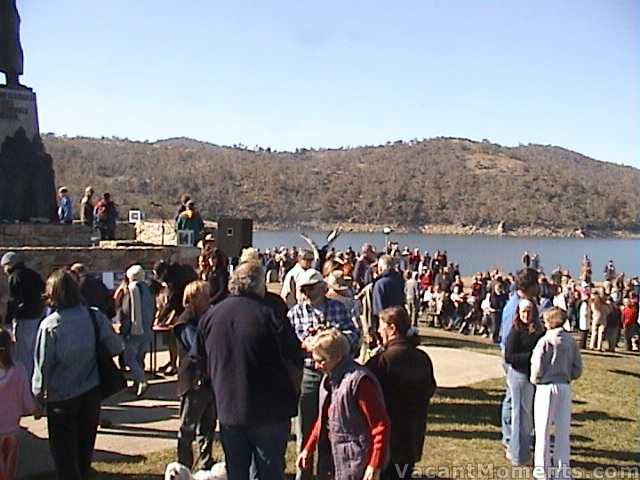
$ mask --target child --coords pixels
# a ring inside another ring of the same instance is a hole
[[[22,364],[14,364],[10,352],[12,341],[10,333],[6,330],[0,328],[0,396],[1,400],[0,405],[0,478],[8,480],[15,479],[17,460],[18,446],[16,434],[19,428],[20,417],[35,412],[35,403],[30,390],[30,384],[27,378],[26,371]]]
[[[547,331],[534,348],[531,360],[531,382],[536,385],[534,405],[534,422],[536,435],[533,474],[535,478],[546,479],[553,477],[559,479],[571,479],[569,462],[570,454],[571,393],[570,383],[582,374],[582,363],[579,349],[576,342],[563,328],[566,318],[566,313],[558,307],[552,307],[544,313],[543,318]],[[554,458],[555,474],[551,472],[552,468],[549,448],[551,428],[555,424]]]

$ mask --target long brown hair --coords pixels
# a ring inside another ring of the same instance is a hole
[[[528,324],[524,323],[520,317],[520,311],[517,307],[512,324],[513,328],[520,330],[527,331],[530,333],[534,333],[542,330],[541,325],[537,322],[533,322],[533,316],[537,313],[537,309],[536,304],[532,301],[531,314],[530,320]]]

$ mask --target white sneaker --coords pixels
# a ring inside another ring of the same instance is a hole
[[[140,382],[137,387],[136,395],[139,399],[145,393],[148,388],[148,383],[144,381],[142,382]]]

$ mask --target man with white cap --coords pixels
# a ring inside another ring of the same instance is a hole
[[[71,224],[73,221],[73,211],[71,198],[69,196],[67,187],[60,187],[58,191],[59,196],[58,211],[58,216],[60,223],[65,224]]]
[[[44,303],[42,297],[44,290],[44,282],[38,273],[27,267],[15,252],[6,252],[0,260],[0,265],[8,276],[9,292],[9,298],[6,322],[12,321],[15,340],[15,359],[23,364],[30,379],[33,372],[33,362],[36,337],[40,321],[43,317],[44,311]]]
[[[310,352],[311,348],[309,344],[311,337],[321,330],[334,327],[341,331],[350,343],[352,352],[356,351],[359,346],[360,336],[355,318],[352,311],[348,310],[343,303],[327,298],[327,286],[320,272],[314,269],[307,269],[298,276],[297,285],[301,302],[293,306],[288,313],[288,317],[302,345],[305,355],[301,392],[298,407],[298,415],[296,421],[296,431],[297,453],[301,452],[304,440],[308,435],[318,414],[318,406],[319,386],[322,375],[316,368]],[[296,480],[312,478],[312,471],[308,470],[297,471]]]

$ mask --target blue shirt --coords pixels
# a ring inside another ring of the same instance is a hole
[[[36,341],[34,359],[34,370],[32,382],[32,392],[41,403],[67,400],[85,393],[98,385],[99,381],[96,359],[96,343],[94,325],[86,306],[80,305],[74,307],[55,311],[44,319],[39,326]],[[99,331],[99,340],[114,356],[123,350],[122,342],[113,330],[110,322],[99,310],[94,309],[96,321]]]
[[[353,310],[349,311],[341,302],[330,299],[325,299],[325,302],[319,305],[312,305],[308,303],[294,305],[289,311],[287,316],[292,325],[299,340],[302,342],[308,337],[317,333],[319,327],[324,326],[335,327],[345,335],[351,346],[352,351],[356,351],[359,345],[360,335]],[[304,365],[308,368],[314,368],[314,363],[308,352]]]
[[[58,217],[61,222],[73,221],[73,216],[72,203],[70,197],[66,196],[61,197],[59,206],[58,211]]]
[[[378,315],[384,309],[393,306],[404,306],[405,302],[404,291],[404,282],[400,274],[394,270],[385,272],[376,279],[373,285],[372,300],[372,315]]]

